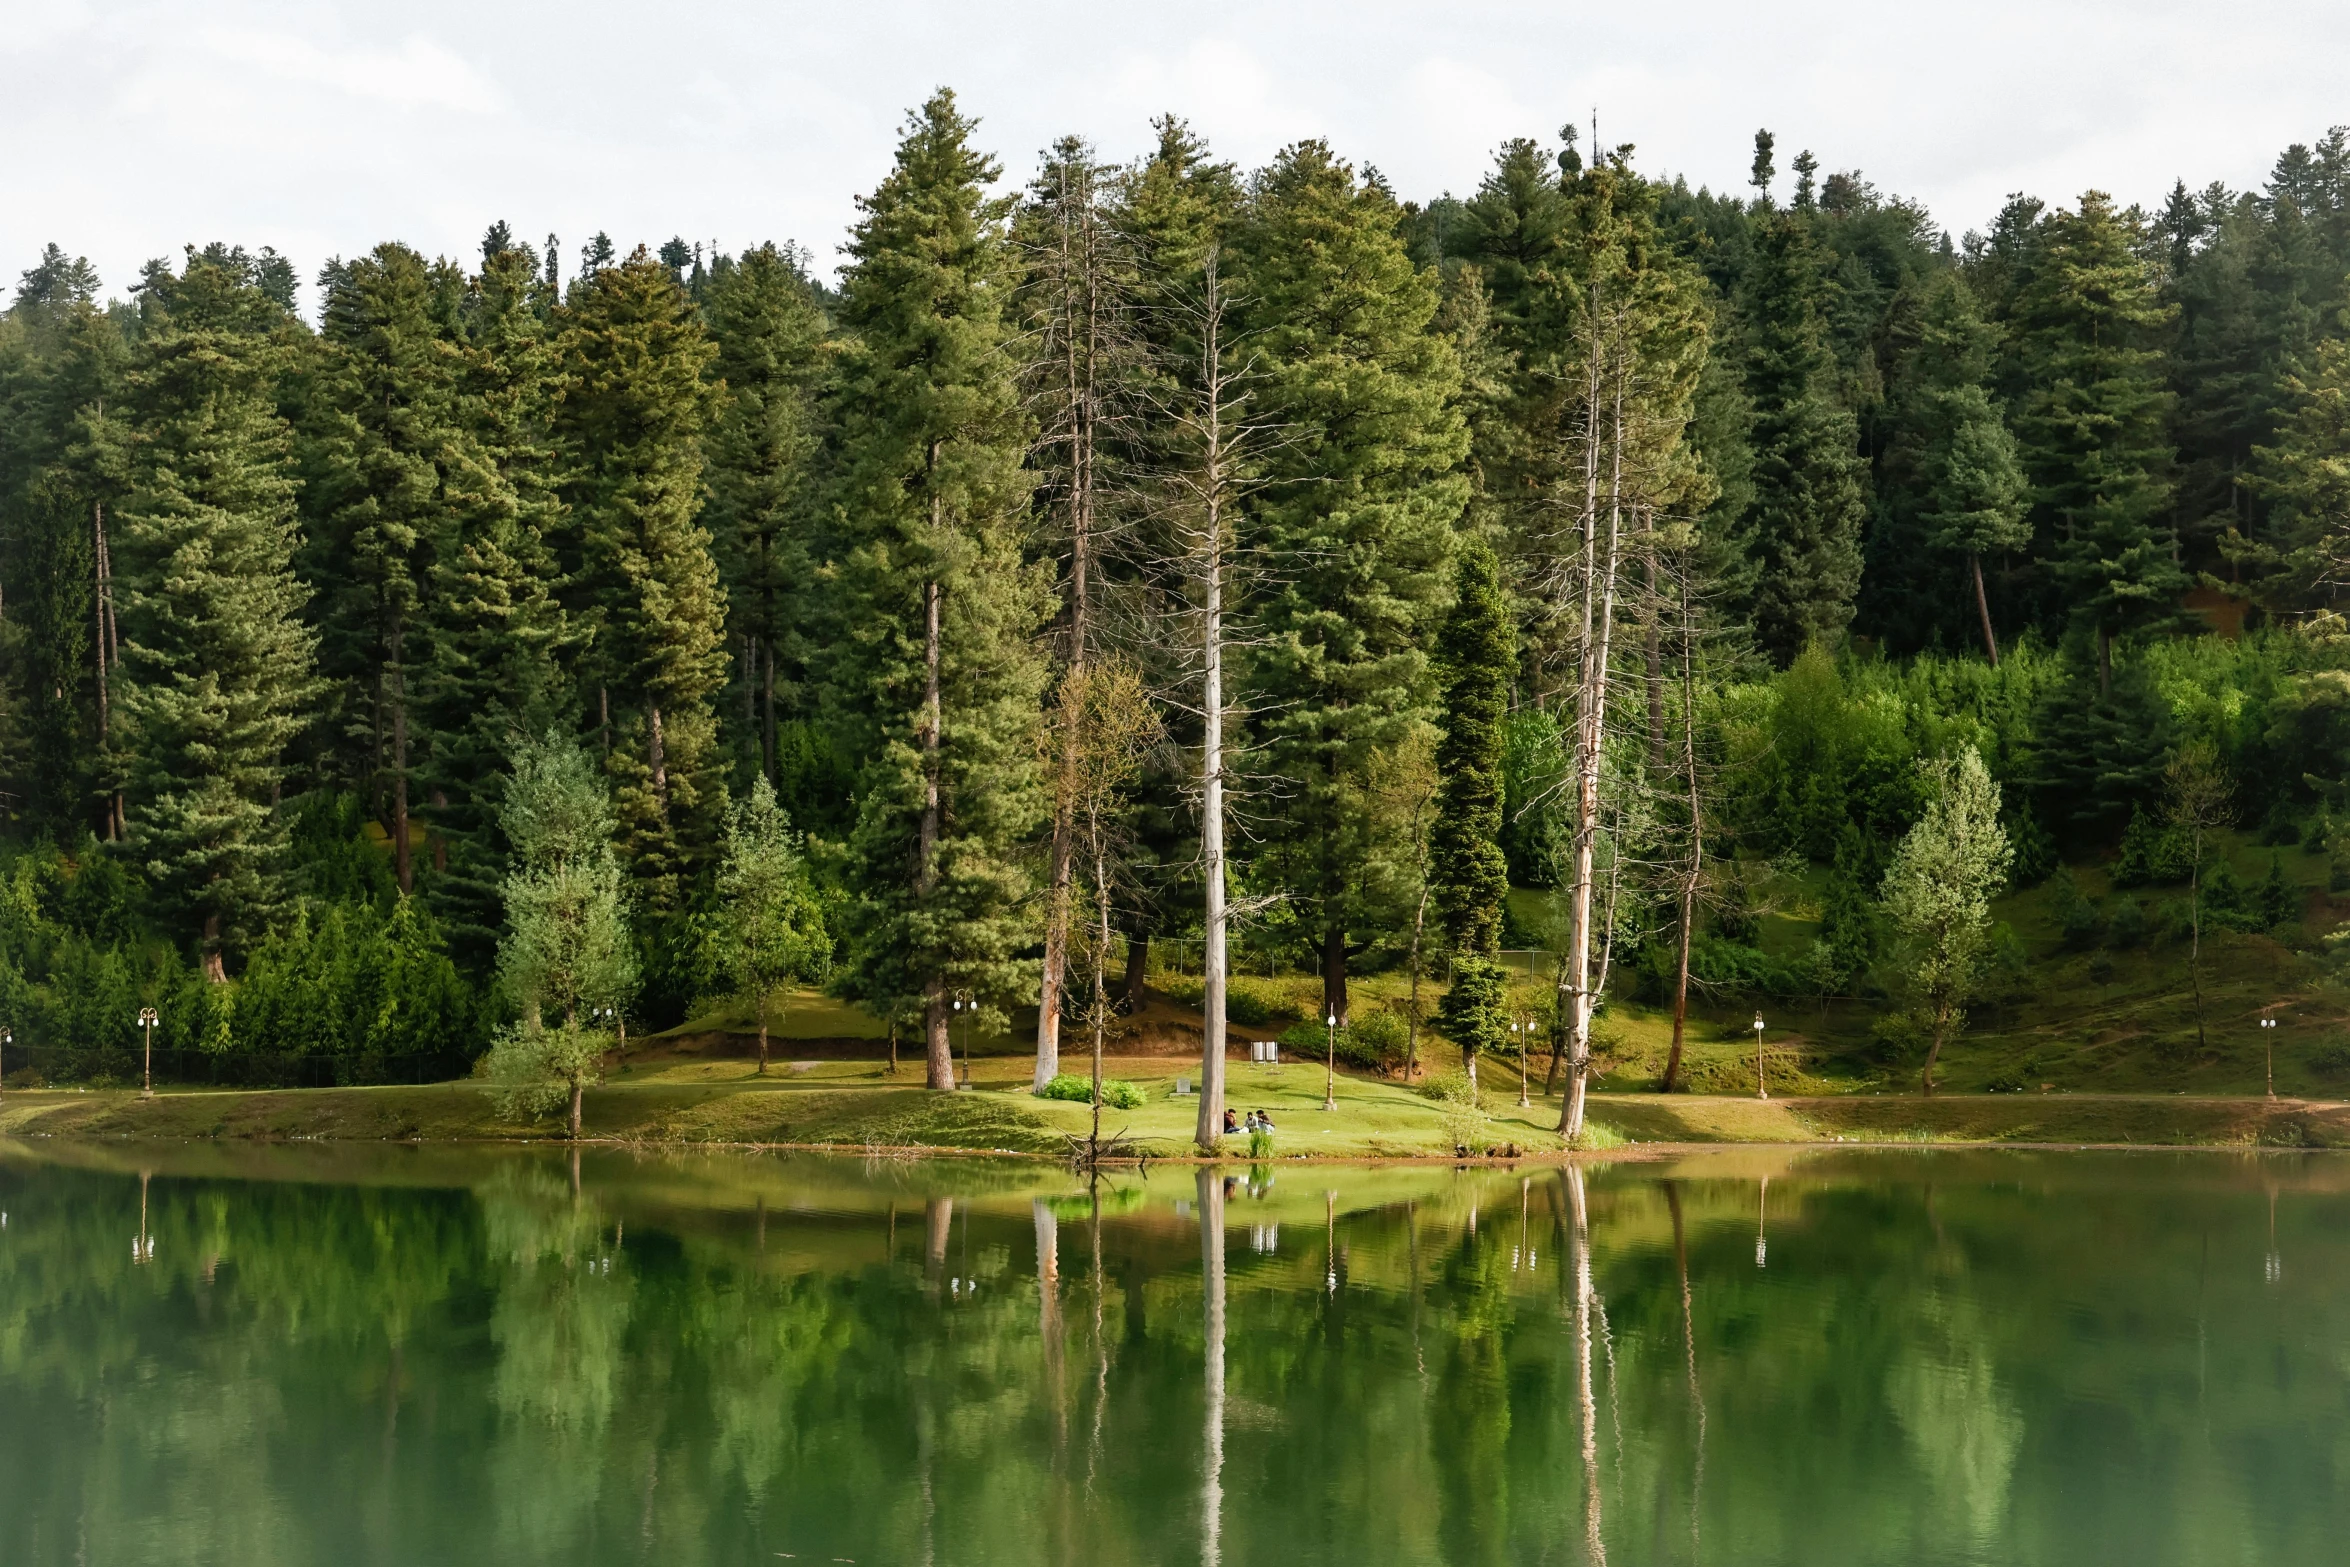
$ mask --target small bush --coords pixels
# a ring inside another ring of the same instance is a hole
[[[2150,923],[2143,906],[2135,897],[2125,897],[2120,900],[2109,921],[2106,936],[2108,947],[2125,950],[2142,945],[2148,937]]]
[[[2303,853],[2312,854],[2326,853],[2332,834],[2332,824],[2328,813],[2322,810],[2309,819],[2302,829],[2299,839],[2299,847]]]
[[[1403,1064],[1409,1039],[1409,1027],[1404,1017],[1393,1011],[1369,1012],[1339,1032],[1339,1057],[1354,1066],[1386,1074],[1399,1070]]]
[[[1090,1075],[1061,1073],[1048,1082],[1040,1097],[1053,1100],[1089,1104],[1093,1098]],[[1102,1101],[1108,1107],[1123,1109],[1139,1108],[1147,1101],[1144,1092],[1133,1083],[1123,1080],[1104,1078]]]
[[[2103,927],[2103,919],[2097,903],[2083,892],[2076,877],[2069,869],[2057,871],[2051,880],[2053,910],[2064,942],[2068,947],[2078,950],[2094,945]]]
[[[2092,983],[2102,985],[2110,983],[2114,976],[2115,969],[2111,956],[2103,951],[2092,956],[2087,969],[2088,977]]]

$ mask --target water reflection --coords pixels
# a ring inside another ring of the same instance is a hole
[[[1088,1187],[1041,1168],[562,1155],[73,1149],[0,1150],[0,1559],[12,1562],[825,1561],[968,1563],[2040,1563],[2327,1559],[2350,1511],[2336,1468],[2350,1405],[2349,1162],[2325,1157],[1765,1154],[1557,1171],[1157,1171]]]

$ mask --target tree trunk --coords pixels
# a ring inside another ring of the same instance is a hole
[[[935,580],[925,583],[925,692],[921,731],[924,789],[919,831],[917,885],[918,900],[926,906],[935,893],[942,806],[941,765],[941,585]],[[947,981],[943,974],[933,975],[927,984],[925,1026],[928,1086],[935,1090],[951,1090],[955,1087],[948,1030]],[[934,501],[934,527],[937,523],[937,507]]]
[[[95,681],[98,750],[103,760],[110,744],[110,690],[107,630],[107,606],[108,588],[102,503],[93,502],[94,559]],[[108,807],[107,836],[110,841],[116,837],[112,808]]]
[[[2191,922],[2190,973],[2196,1014],[2198,1050],[2208,1049],[2205,1033],[2204,1002],[2200,982],[2200,829],[2195,832],[2194,857],[2191,866],[2190,910]]]
[[[1935,1009],[1928,1054],[1922,1071],[1922,1093],[1927,1097],[1932,1097],[1935,1091],[1933,1072],[1948,1031],[1949,1021],[1949,1008],[1938,1005]]]
[[[575,1143],[581,1139],[584,1089],[584,1079],[574,1075],[570,1091],[568,1125],[570,1139]]]
[[[1093,964],[1091,1036],[1091,1158],[1099,1158],[1105,1039],[1108,1009],[1105,962],[1111,932],[1106,884],[1106,856],[1103,849],[1101,829],[1097,813],[1093,823],[1096,911],[1097,961]]]
[[[1333,923],[1325,928],[1322,944],[1321,963],[1324,1017],[1335,1017],[1338,1028],[1349,1025],[1348,957],[1343,926]]]
[[[1071,612],[1068,681],[1081,689],[1090,655],[1090,563],[1095,477],[1094,468],[1097,286],[1091,233],[1071,231],[1070,217],[1080,214],[1087,224],[1096,217],[1090,184],[1082,192],[1069,188],[1070,166],[1064,160],[1059,260],[1062,394],[1068,454],[1067,522],[1071,553]],[[1054,809],[1034,1085],[1038,1092],[1056,1074],[1071,917],[1070,890],[1080,733],[1065,711]]]
[[[1597,482],[1599,428],[1599,352],[1595,325],[1591,375],[1586,472],[1587,502],[1584,535],[1583,643],[1578,691],[1575,748],[1576,812],[1570,904],[1569,969],[1569,1083],[1558,1131],[1571,1140],[1581,1134],[1586,1098],[1593,996],[1591,970],[1593,878],[1609,680],[1621,489],[1621,387],[1616,392],[1613,467],[1604,550],[1601,555]]]
[[[222,920],[218,913],[206,915],[203,926],[202,943],[202,964],[207,980],[216,984],[227,983],[222,944]]]
[[[763,991],[757,996],[758,1054],[757,1074],[763,1076],[767,1073],[769,1054],[769,1026],[767,994]]]
[[[1694,621],[1685,580],[1682,589],[1683,766],[1687,791],[1686,801],[1689,821],[1689,860],[1682,883],[1678,917],[1673,1033],[1661,1091],[1670,1093],[1678,1090],[1687,1015],[1689,967],[1693,937],[1697,890],[1702,883],[1704,847],[1702,803],[1695,752],[1694,657]]]
[[[1642,543],[1645,583],[1645,607],[1643,629],[1649,767],[1652,776],[1662,778],[1667,768],[1661,626],[1661,599],[1658,564],[1653,541],[1653,520],[1647,507],[1636,509]]]
[[[1147,1004],[1147,980],[1151,937],[1147,931],[1131,930],[1126,933],[1126,947],[1122,989],[1128,1015],[1138,1014]]]
[[[392,697],[392,744],[393,790],[392,827],[396,881],[403,895],[413,892],[413,865],[409,826],[408,736],[404,658],[404,628],[395,624],[390,635]]]
[[[951,1049],[949,1004],[944,979],[933,979],[925,999],[926,1086],[933,1090],[952,1091],[956,1086]]]
[[[1969,559],[1975,597],[1990,667],[1996,669],[2000,660],[1978,553],[1970,552]]]
[[[780,788],[776,702],[776,667],[773,646],[763,643],[762,738],[763,766],[772,786]]]
[[[664,825],[669,821],[670,801],[666,762],[664,729],[662,712],[657,702],[648,703],[648,757],[651,774],[651,782],[656,804]]]
[[[1413,1082],[1417,1075],[1417,1031],[1420,1019],[1420,1005],[1422,970],[1421,958],[1424,929],[1424,917],[1429,895],[1426,879],[1425,853],[1422,857],[1422,885],[1416,905],[1412,941],[1409,954],[1410,989],[1407,1022],[1407,1056],[1405,1082]]]

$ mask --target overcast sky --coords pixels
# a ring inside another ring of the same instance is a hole
[[[1718,186],[1742,184],[1756,127],[1778,133],[1782,174],[1799,148],[1925,203],[1954,234],[1982,224],[2011,190],[2063,200],[2092,185],[2151,204],[2174,179],[2257,185],[2281,148],[2350,118],[2350,5],[2254,0],[1991,0],[1927,7],[1831,0],[1683,0],[1683,4],[1222,0],[1120,7],[1063,0],[583,1],[130,3],[105,0],[0,0],[0,276],[14,277],[51,239],[95,261],[110,292],[125,288],[144,259],[215,238],[287,252],[307,280],[323,259],[397,237],[428,251],[469,256],[494,218],[534,241],[560,234],[567,273],[598,228],[626,248],[679,233],[724,244],[794,239],[829,267],[854,205],[884,170],[905,109],[950,84],[1016,180],[1050,138],[1076,130],[1119,159],[1144,150],[1152,114],[1185,114],[1222,155],[1254,165],[1289,140],[1319,134],[1414,198],[1473,188],[1497,141],[1599,116],[1603,140],[1636,142],[1639,167]]]

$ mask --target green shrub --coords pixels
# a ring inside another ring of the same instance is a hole
[[[2262,928],[2272,928],[2299,918],[2304,901],[2300,889],[2286,878],[2280,856],[2273,852],[2267,875],[2253,893],[2252,902]]]
[[[1090,1103],[1093,1097],[1090,1075],[1062,1073],[1050,1080],[1041,1093],[1042,1098],[1077,1103]],[[1140,1108],[1146,1101],[1146,1095],[1137,1085],[1124,1080],[1104,1078],[1102,1088],[1102,1101],[1105,1106],[1122,1109]]]
[[[2321,1043],[2309,1052],[2307,1059],[2311,1069],[2327,1075],[2337,1075],[2350,1071],[2350,1040],[2332,1039]]]
[[[2053,910],[2065,945],[2077,950],[2093,946],[2103,927],[2103,920],[2097,903],[2085,895],[2072,871],[2065,869],[2057,872],[2051,880]]]
[[[2109,946],[2116,949],[2128,949],[2144,944],[2149,932],[2149,921],[2142,904],[2135,897],[2122,897],[2108,922],[2106,937]]]
[[[2332,833],[2332,824],[2328,813],[2322,810],[2305,822],[2299,838],[2299,846],[2302,852],[2310,854],[2325,853],[2328,849]]]

